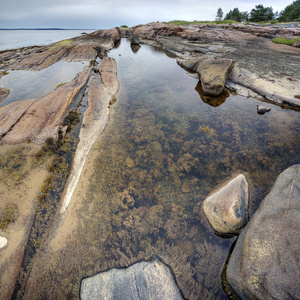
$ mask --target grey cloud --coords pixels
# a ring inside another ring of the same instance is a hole
[[[261,3],[265,6],[272,6],[274,11],[283,9],[293,1],[291,0],[265,0],[261,1],[247,0],[217,0],[213,1],[201,0],[151,0],[153,1],[137,0],[124,1],[116,0],[105,1],[101,0],[43,0],[1,0],[0,23],[0,27],[53,27],[76,28],[108,28],[125,24],[131,26],[139,24],[144,24],[153,21],[168,21],[176,19],[195,20],[214,20],[218,8],[221,7],[225,14],[231,9],[237,7],[242,11],[249,11],[257,5]]]

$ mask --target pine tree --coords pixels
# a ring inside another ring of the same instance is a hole
[[[273,8],[271,7],[265,7],[261,4],[255,6],[255,9],[252,9],[251,11],[249,20],[253,22],[262,22],[272,20],[274,16]]]
[[[280,17],[277,19],[280,21],[285,22],[296,21],[300,21],[300,0],[294,0],[292,4],[288,5],[280,14]]]
[[[216,20],[220,21],[223,20],[223,12],[222,8],[218,8],[216,18]]]

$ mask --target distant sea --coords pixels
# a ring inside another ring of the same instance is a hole
[[[81,29],[83,30],[0,30],[0,51],[4,50],[15,49],[23,47],[32,46],[38,45],[39,46],[50,44],[58,41],[79,36],[84,32],[88,34],[97,30],[87,30]]]

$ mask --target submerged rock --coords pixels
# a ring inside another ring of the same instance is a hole
[[[240,174],[216,192],[204,200],[202,207],[204,212],[214,230],[219,233],[224,234],[233,234],[238,233],[241,228],[247,223],[247,219],[248,215],[247,213],[248,201],[248,184],[246,179],[244,175]]]
[[[230,59],[205,59],[200,61],[198,65],[197,71],[199,75],[201,81],[203,92],[208,95],[217,96],[223,92],[226,80],[229,73],[232,69],[234,65],[234,61]]]
[[[299,266],[300,256],[299,246],[300,242],[300,165],[294,165],[280,174],[271,191],[262,202],[250,221],[240,234],[228,264],[227,273],[227,279],[229,284],[241,299],[300,299],[300,270]]]
[[[109,109],[108,107],[110,102],[119,89],[119,83],[117,77],[117,68],[115,60],[106,56],[102,60],[101,64],[99,67],[99,73],[92,80],[88,94],[88,98],[87,102],[88,106],[83,118],[83,125],[80,130],[79,140],[73,161],[72,170],[64,194],[60,212],[64,213],[68,206],[78,182],[88,154],[95,141],[99,138],[106,126],[109,120]]]
[[[176,284],[170,268],[161,262],[159,259],[156,258],[152,261],[141,261],[127,268],[119,269],[112,269],[82,280],[80,293],[80,297],[82,300],[93,299],[111,299],[115,300],[138,299],[170,299],[174,300],[179,299],[183,299],[179,289]]]

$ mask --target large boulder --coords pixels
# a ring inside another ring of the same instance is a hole
[[[300,256],[300,172],[300,165],[294,165],[280,174],[273,187],[240,235],[232,254],[227,269],[227,280],[229,284],[241,299],[300,299],[300,270],[299,266]]]
[[[130,39],[130,43],[133,45],[140,45],[141,43],[141,41],[137,35],[132,35]]]
[[[247,223],[248,217],[248,184],[246,179],[244,175],[240,174],[229,182],[227,184],[207,198],[204,201],[202,205],[205,216],[207,217],[211,225],[215,231],[221,234],[233,234],[238,233],[243,226]]]
[[[127,268],[117,269],[112,269],[82,280],[80,293],[80,297],[82,300],[91,299],[123,300],[140,299],[148,300],[149,299],[183,299],[170,270],[167,266],[162,263],[159,259],[156,258],[152,261],[141,261]]]
[[[223,91],[226,80],[229,73],[232,69],[234,65],[234,61],[230,59],[205,59],[200,61],[198,65],[197,72],[201,81],[203,92],[208,95],[216,96],[220,95]]]

